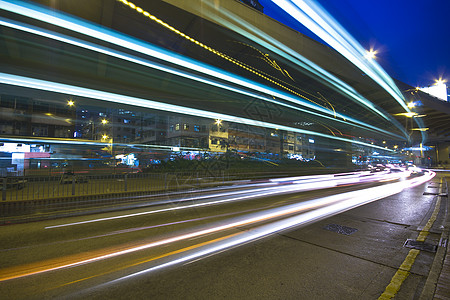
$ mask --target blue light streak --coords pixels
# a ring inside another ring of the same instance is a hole
[[[306,70],[324,81],[329,87],[333,88],[343,95],[371,110],[385,119],[393,123],[397,128],[401,130],[406,137],[408,137],[408,133],[402,125],[388,113],[383,111],[361,95],[352,87],[314,63],[280,42],[274,38],[263,32],[251,24],[227,11],[224,7],[219,10],[202,11],[203,14],[209,15],[211,19],[228,28],[251,39],[266,48]],[[233,21],[230,22],[224,19],[219,15],[224,15]],[[207,2],[206,5],[213,5]]]
[[[262,92],[271,96],[275,96],[281,99],[316,110],[327,115],[334,115],[334,113],[317,105],[299,99],[288,94],[279,91],[234,75],[182,56],[118,33],[108,29],[59,13],[28,3],[20,2],[19,6],[15,0],[13,4],[9,1],[0,1],[0,8],[40,20],[73,31],[121,46],[165,61],[186,68],[236,84],[247,89],[252,89],[259,93]],[[402,137],[352,118],[338,113],[337,116],[346,121],[339,120],[330,116],[326,116],[278,101],[274,100],[270,97],[266,97],[253,93],[249,93],[241,89],[238,89],[218,83],[208,79],[198,77],[153,63],[85,42],[57,34],[47,32],[15,23],[2,20],[2,25],[12,27],[32,33],[37,34],[109,55],[160,70],[223,88],[280,105],[312,114],[327,119],[344,123],[352,122],[356,126],[379,132],[403,139]]]
[[[309,0],[274,0],[272,1],[285,11],[300,23],[306,27],[340,53],[351,62],[369,76],[383,88],[403,107],[405,111],[410,112],[400,91],[387,73],[373,60],[369,60],[365,58],[366,50],[335,20],[321,7],[313,1]]]
[[[278,124],[260,121],[214,112],[168,104],[141,98],[134,97],[117,94],[85,88],[64,84],[36,79],[3,73],[0,73],[0,83],[42,90],[64,94],[67,94],[121,104],[130,105],[175,113],[180,113],[188,115],[212,119],[218,119],[234,123],[239,123],[253,126],[290,131],[298,133],[305,134],[362,145],[372,148],[381,149],[387,151],[394,151],[389,149],[359,141],[325,134],[308,130],[301,129]]]

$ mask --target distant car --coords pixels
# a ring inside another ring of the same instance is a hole
[[[424,175],[425,171],[419,168],[415,167],[412,167],[408,169],[411,171],[411,176],[420,176]]]
[[[371,167],[370,172],[380,172],[386,170],[386,167],[385,166],[381,164],[376,164],[378,165],[372,166],[372,169]]]
[[[391,165],[389,168],[390,173],[398,173],[403,172],[407,169],[406,168],[398,165]]]

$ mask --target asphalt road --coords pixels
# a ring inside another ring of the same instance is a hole
[[[435,195],[423,196],[424,191],[439,188],[440,179],[434,177],[435,186],[421,182],[432,179],[428,175],[403,178],[401,173],[355,173],[340,176],[326,175],[247,183],[210,192],[201,198],[185,195],[180,201],[124,211],[4,226],[0,227],[0,295],[6,299],[42,299],[57,298],[80,299],[378,299],[409,252],[403,245],[408,238],[414,238],[428,220],[436,202]],[[435,254],[422,250],[397,296],[401,299],[412,299],[420,294]],[[436,244],[444,213],[443,209],[426,241]]]

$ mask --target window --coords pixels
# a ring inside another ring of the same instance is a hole
[[[178,131],[180,130],[180,125],[178,122],[175,126],[175,130]]]
[[[48,136],[48,126],[44,125],[36,125],[32,127],[32,135],[35,136]]]
[[[187,123],[183,124],[183,129],[185,130],[189,130],[189,124],[185,124]]]
[[[49,104],[47,103],[36,101],[33,104],[33,111],[36,112],[41,112],[45,113],[49,112]]]
[[[200,132],[200,126],[198,125],[194,125],[194,131],[196,132]]]

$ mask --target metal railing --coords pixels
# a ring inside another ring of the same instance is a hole
[[[180,191],[201,188],[219,182],[224,183],[230,176],[223,171],[213,173],[209,172],[144,173],[136,173],[101,175],[84,175],[68,172],[60,176],[30,176],[8,177],[0,178],[1,201],[20,201],[35,200],[81,196],[114,194],[127,192],[135,194],[146,194],[159,193],[167,191]]]

